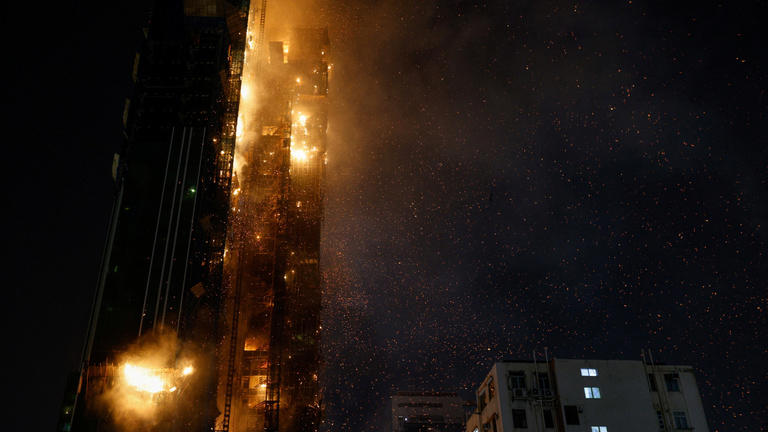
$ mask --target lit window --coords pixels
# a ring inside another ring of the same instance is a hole
[[[584,393],[586,398],[589,399],[597,399],[601,398],[601,396],[600,391],[598,387],[584,387]]]
[[[598,375],[597,370],[598,369],[590,368],[582,368],[580,369],[581,373],[581,376],[591,376],[593,377]]]
[[[607,427],[605,426],[591,426],[591,432],[607,432]]]

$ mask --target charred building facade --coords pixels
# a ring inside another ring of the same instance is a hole
[[[133,430],[317,430],[321,414],[318,382],[320,289],[319,246],[322,211],[329,45],[326,29],[296,29],[286,41],[265,43],[265,1],[255,4],[231,0],[157,1],[150,20],[142,32],[132,71],[132,87],[123,115],[125,142],[114,160],[115,199],[80,369],[63,408],[59,430],[125,430],[121,413],[137,408],[119,405],[145,403],[152,418],[133,417]],[[162,356],[152,351],[172,339]],[[113,395],[116,391],[131,392],[123,401]],[[143,356],[155,357],[152,365],[142,364]]]
[[[220,369],[218,402],[222,413],[217,420],[216,430],[261,431],[313,431],[318,429],[321,413],[319,389],[320,282],[319,257],[323,194],[322,183],[326,159],[326,145],[329,41],[326,29],[294,29],[288,41],[271,41],[260,65],[246,64],[244,88],[249,90],[241,103],[242,126],[237,145],[237,167],[234,177],[231,220],[225,268],[226,300],[224,315],[229,333],[225,337],[226,352]]]

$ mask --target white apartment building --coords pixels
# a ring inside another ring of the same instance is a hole
[[[591,360],[553,359],[547,362],[503,362],[495,364],[476,392],[477,410],[469,419],[465,428],[466,432],[556,431],[563,432],[661,432],[685,431],[708,432],[703,406],[692,368],[688,366],[654,365],[642,361],[622,360]]]
[[[391,397],[392,407],[392,432],[460,432],[464,430],[465,420],[464,402],[456,393],[442,392],[399,392]]]

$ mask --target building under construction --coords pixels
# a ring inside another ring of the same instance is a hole
[[[81,365],[62,410],[61,430],[122,430],[317,431],[322,413],[319,385],[320,287],[319,255],[326,147],[327,105],[330,47],[326,28],[298,28],[286,31],[283,40],[269,41],[265,35],[266,1],[194,0],[158,0],[144,29],[132,69],[133,87],[124,109],[125,142],[114,160],[115,200]]]

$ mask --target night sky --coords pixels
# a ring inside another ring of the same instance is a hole
[[[460,391],[467,398],[496,360],[531,358],[533,350],[563,358],[639,359],[640,349],[650,348],[657,360],[694,366],[712,431],[753,431],[768,427],[768,340],[766,336],[768,299],[768,49],[759,41],[767,36],[768,2],[477,2],[319,1],[318,19],[330,26],[334,63],[323,257],[325,288],[323,321],[325,406],[329,431],[389,430],[389,395],[400,390]],[[6,139],[13,178],[8,245],[14,250],[15,321],[11,322],[20,381],[15,387],[17,429],[52,430],[68,373],[77,366],[111,204],[111,159],[120,142],[120,122],[138,30],[148,2],[63,2],[44,10],[13,11],[3,18],[17,33],[18,46],[5,56],[17,77],[7,85],[12,137]]]

